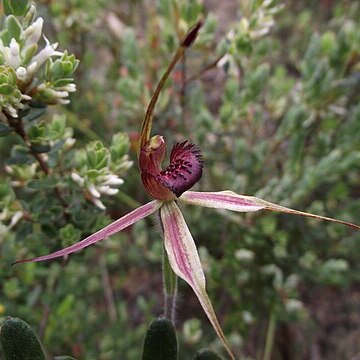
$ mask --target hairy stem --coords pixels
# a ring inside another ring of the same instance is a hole
[[[164,294],[164,313],[165,317],[169,318],[174,324],[175,321],[176,311],[177,289],[177,277],[170,265],[166,251],[163,246],[162,263],[163,274]]]

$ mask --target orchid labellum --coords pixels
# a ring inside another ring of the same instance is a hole
[[[347,222],[295,210],[284,207],[250,196],[239,195],[231,191],[209,192],[187,191],[201,178],[203,165],[200,149],[186,141],[176,144],[170,154],[170,164],[165,168],[161,167],[166,155],[166,145],[163,137],[159,135],[151,136],[151,131],[154,109],[161,90],[171,71],[184,52],[194,41],[201,26],[200,21],[188,34],[177,51],[169,67],[157,87],[148,107],[141,129],[138,156],[141,179],[146,190],[154,200],[138,208],[76,244],[47,255],[18,261],[16,263],[33,261],[37,262],[65,256],[82,249],[124,229],[138,221],[154,213],[159,210],[164,236],[164,244],[169,264],[176,275],[184,280],[191,286],[207,316],[227,351],[231,359],[235,359],[221,328],[206,290],[206,283],[204,273],[195,243],[178,206],[178,202],[212,208],[224,209],[239,212],[253,212],[261,210],[268,210],[316,218],[346,225],[359,230],[360,226]]]

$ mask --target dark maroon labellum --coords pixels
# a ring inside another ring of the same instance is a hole
[[[162,200],[170,200],[175,198],[174,194],[178,197],[187,190],[191,188],[202,176],[202,169],[203,163],[201,157],[201,151],[196,146],[185,141],[174,145],[170,155],[170,165],[165,169],[161,171],[161,166],[165,153],[165,144],[163,138],[159,136],[153,138],[145,145],[140,154],[139,163],[142,179],[144,186],[152,197]]]

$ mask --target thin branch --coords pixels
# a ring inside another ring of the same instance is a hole
[[[21,118],[16,119],[11,117],[7,116],[8,123],[20,137],[21,137],[28,148],[31,155],[35,158],[44,174],[47,176],[50,175],[50,170],[46,161],[42,155],[38,153],[33,150],[31,142],[24,128],[23,122]],[[68,206],[62,195],[61,191],[58,187],[54,187],[54,191],[63,208],[64,216],[68,221],[70,216],[66,213],[66,209]]]
[[[204,74],[210,70],[214,69],[218,64],[221,59],[222,59],[224,55],[221,55],[212,62],[206,66],[196,74],[190,77],[186,80],[186,84],[187,84],[196,80],[200,79]]]

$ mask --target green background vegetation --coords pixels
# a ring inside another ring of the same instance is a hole
[[[32,143],[46,148],[51,175],[46,177],[38,167],[32,170],[33,159],[20,148],[21,139],[13,133],[0,138],[0,211],[12,214],[22,208],[27,215],[10,229],[11,217],[4,216],[0,225],[0,322],[8,315],[22,318],[35,328],[46,349],[53,355],[66,353],[85,360],[139,360],[145,332],[151,320],[163,312],[163,297],[161,267],[162,241],[155,217],[141,221],[127,230],[65,260],[9,266],[15,259],[43,255],[79,240],[147,200],[136,166],[135,139],[148,101],[174,50],[189,27],[202,17],[204,26],[196,42],[176,69],[157,106],[154,133],[163,134],[170,149],[176,141],[188,139],[203,149],[205,169],[197,188],[205,191],[232,190],[303,210],[359,223],[360,205],[360,4],[355,1],[288,1],[282,9],[275,1],[213,1],[187,0],[134,1],[40,0],[36,2],[38,15],[44,18],[44,33],[63,50],[74,53],[80,64],[74,76],[77,87],[69,105],[49,107],[26,122]],[[260,359],[272,348],[272,359],[305,359],[315,352],[322,359],[350,359],[360,352],[359,288],[360,284],[360,234],[341,226],[287,215],[263,213],[245,215],[186,206],[184,214],[198,247],[207,276],[208,291],[226,334],[239,359]],[[187,285],[180,281],[176,326],[180,343],[180,359],[188,359],[203,346],[223,351],[195,296]],[[73,181],[70,174],[75,171],[94,180],[101,174],[116,173],[125,180],[117,195],[102,197],[106,212],[89,201],[89,192]],[[59,198],[54,195],[54,186],[61,190],[68,207],[65,211]],[[77,139],[73,149],[66,149],[65,140],[71,136]]]

